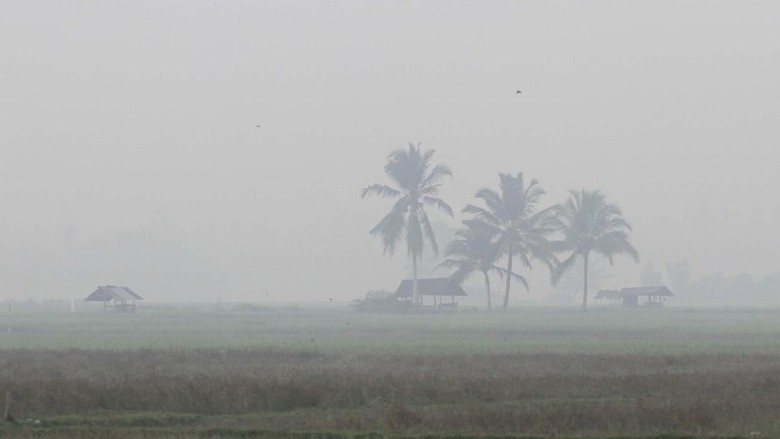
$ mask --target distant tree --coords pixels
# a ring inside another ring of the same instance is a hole
[[[490,312],[492,308],[490,277],[491,272],[503,275],[503,270],[495,264],[501,256],[501,245],[494,238],[494,234],[491,229],[475,221],[464,221],[464,227],[457,232],[453,241],[449,244],[445,253],[448,257],[438,266],[454,269],[451,277],[461,282],[476,272],[483,274],[487,299],[487,307]],[[525,285],[525,279],[520,276],[515,277]]]
[[[558,251],[568,252],[569,256],[559,263],[553,271],[553,283],[557,283],[565,272],[574,266],[577,257],[582,257],[584,270],[583,299],[583,311],[586,310],[588,291],[588,265],[590,253],[602,254],[612,265],[614,256],[625,253],[638,262],[640,256],[630,242],[629,235],[631,228],[627,221],[623,218],[621,210],[617,206],[607,203],[603,194],[598,191],[583,191],[571,191],[567,202],[556,208],[556,213],[551,220],[553,226],[561,235],[561,240],[553,241],[553,248]]]
[[[515,175],[499,173],[500,184],[499,192],[486,188],[479,190],[474,196],[483,202],[484,207],[469,204],[464,208],[464,212],[472,215],[474,219],[492,232],[500,248],[500,254],[507,256],[506,273],[513,273],[513,260],[515,256],[519,257],[524,266],[531,268],[531,259],[540,259],[550,267],[555,259],[549,249],[549,243],[546,237],[550,231],[548,227],[551,209],[538,210],[540,199],[545,193],[535,179],[526,185],[522,172]],[[528,291],[528,284],[522,277],[506,276],[506,281],[502,310],[507,311],[512,278],[515,277]]]
[[[397,199],[391,210],[369,233],[381,236],[383,243],[383,254],[392,256],[399,241],[405,238],[408,254],[412,261],[413,289],[413,302],[419,303],[417,283],[417,262],[422,256],[425,240],[427,240],[434,254],[438,254],[438,247],[431,223],[425,208],[429,207],[437,209],[453,218],[452,208],[438,196],[441,183],[444,178],[452,176],[450,168],[443,164],[432,165],[431,160],[435,150],[422,151],[420,147],[410,143],[408,150],[401,149],[390,152],[384,170],[397,187],[380,184],[374,184],[362,189],[362,197],[373,195]]]
[[[351,306],[355,311],[364,312],[392,313],[397,312],[403,312],[408,311],[411,304],[400,300],[393,291],[373,290],[366,293],[364,298],[353,300]]]

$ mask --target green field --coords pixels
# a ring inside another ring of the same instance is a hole
[[[780,312],[774,310],[676,309],[634,311],[527,308],[504,314],[471,313],[403,315],[354,313],[345,307],[292,307],[267,310],[249,306],[162,305],[142,307],[135,313],[104,313],[93,307],[70,313],[65,305],[17,304],[0,314],[0,390],[12,392],[11,411],[22,423],[3,425],[0,435],[63,437],[436,437],[778,437],[780,428]]]

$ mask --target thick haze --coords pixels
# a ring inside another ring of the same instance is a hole
[[[638,283],[644,264],[688,260],[695,276],[719,272],[730,276],[747,271],[758,278],[776,270],[780,210],[777,142],[780,132],[780,8],[776,2],[420,2],[32,1],[3,1],[0,21],[0,298],[65,298],[86,296],[97,284],[126,284],[150,300],[301,300],[352,300],[369,289],[394,288],[404,273],[404,254],[383,258],[379,240],[367,234],[390,206],[388,200],[359,198],[362,186],[387,181],[382,171],[387,152],[419,141],[453,169],[454,178],[444,184],[441,195],[459,212],[480,186],[497,186],[497,172],[523,172],[548,190],[547,205],[563,201],[569,188],[597,188],[622,207],[635,232],[632,239],[643,257],[640,265],[621,258],[613,268],[603,265],[615,287]],[[544,268],[538,267],[531,295],[517,290],[515,296],[540,297],[552,292]]]

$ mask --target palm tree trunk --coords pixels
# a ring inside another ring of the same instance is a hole
[[[589,257],[588,253],[583,254],[584,262],[584,281],[583,298],[582,309],[584,313],[587,307],[588,285],[588,263]]]
[[[487,308],[489,312],[492,310],[491,290],[490,285],[489,276],[488,272],[484,272],[485,281],[485,285],[487,297]]]
[[[413,262],[412,266],[413,268],[413,280],[412,287],[413,303],[419,303],[418,284],[417,261],[417,257],[414,253],[412,256]]]
[[[507,275],[505,293],[503,304],[503,312],[506,312],[508,307],[509,296],[511,279],[513,258],[513,249],[510,247],[508,255],[507,271]]]

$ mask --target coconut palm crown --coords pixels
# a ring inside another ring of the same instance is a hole
[[[468,204],[462,212],[472,215],[473,219],[484,225],[494,234],[501,249],[501,254],[507,256],[506,273],[513,273],[513,260],[516,255],[525,267],[532,268],[531,259],[539,259],[552,268],[555,259],[548,247],[547,236],[551,231],[548,227],[551,209],[539,209],[538,205],[545,193],[535,179],[526,184],[522,172],[515,175],[500,173],[499,177],[500,181],[500,193],[485,187],[476,193],[475,197],[482,201],[485,207]],[[503,304],[503,311],[507,311],[512,276],[507,276]],[[523,284],[528,290],[528,284]]]
[[[487,309],[492,310],[490,279],[490,273],[497,273],[502,277],[505,271],[496,264],[501,255],[500,243],[494,239],[495,234],[488,228],[476,221],[464,221],[464,227],[457,232],[454,240],[448,245],[445,254],[449,257],[438,265],[442,267],[454,269],[451,277],[460,283],[475,273],[483,273],[487,300]],[[527,285],[525,279],[517,275],[518,280]]]
[[[426,240],[434,254],[438,254],[438,247],[434,233],[426,208],[435,208],[453,218],[452,208],[439,197],[439,188],[443,179],[452,176],[450,168],[443,164],[432,164],[432,157],[435,150],[424,151],[417,145],[410,143],[408,149],[398,149],[388,155],[384,171],[394,183],[394,187],[383,184],[372,184],[362,190],[362,197],[373,195],[396,199],[392,208],[369,233],[381,236],[383,247],[383,254],[392,256],[399,242],[405,239],[408,256],[412,259],[413,275],[413,299],[415,303],[419,302],[417,287],[417,260],[421,258]]]
[[[570,253],[567,257],[560,262],[553,271],[553,283],[557,283],[565,272],[574,265],[577,257],[582,257],[584,264],[583,311],[587,308],[588,285],[588,263],[591,252],[603,256],[612,264],[615,256],[625,254],[638,261],[640,256],[631,243],[629,234],[632,230],[630,225],[624,218],[621,211],[616,205],[608,203],[604,195],[599,190],[587,191],[583,189],[579,191],[570,191],[570,198],[556,209],[556,214],[552,219],[552,226],[561,234],[561,239],[552,243],[554,250]]]

